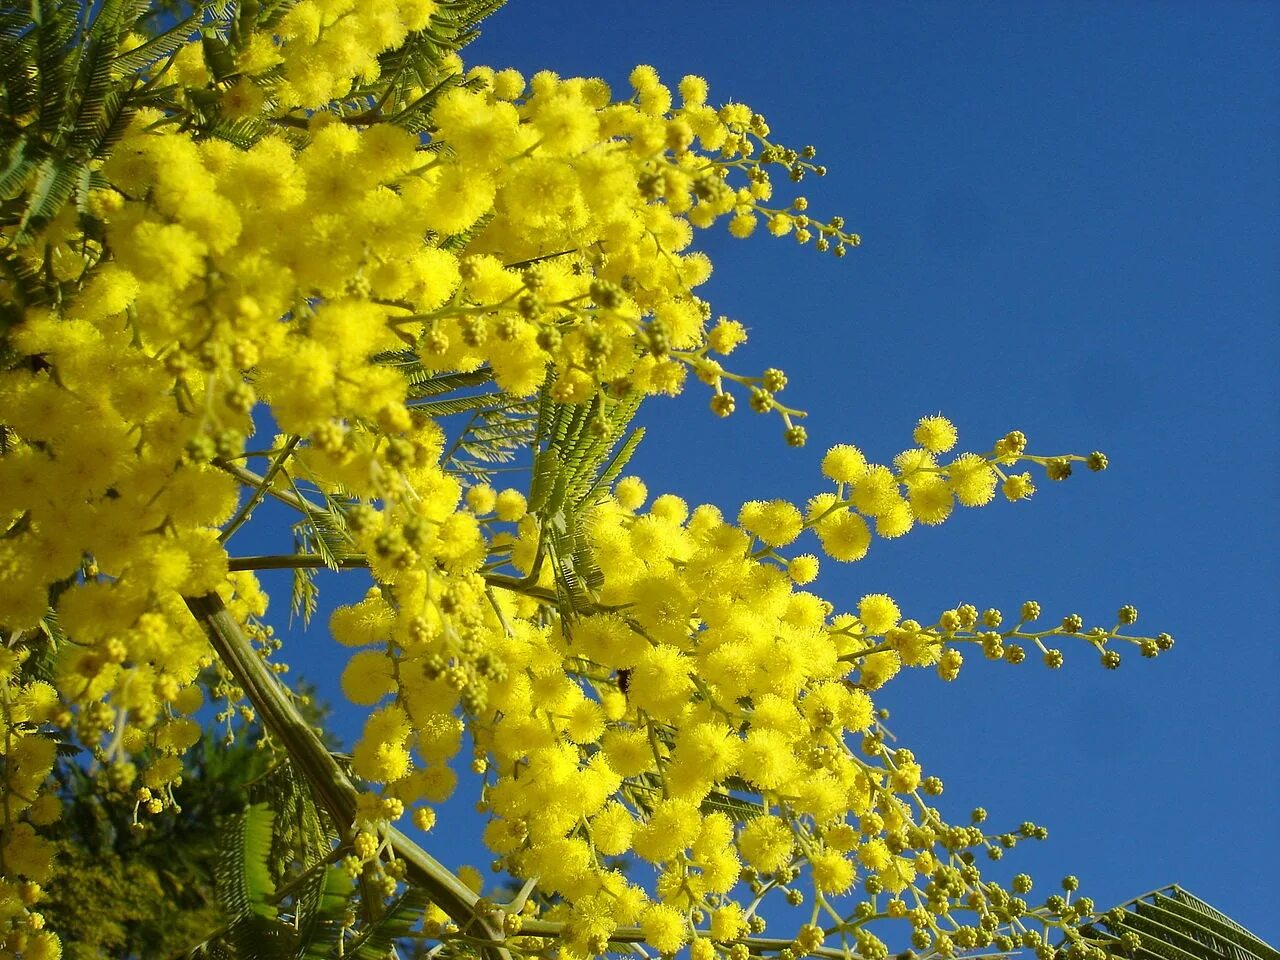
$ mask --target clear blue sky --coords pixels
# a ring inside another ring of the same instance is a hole
[[[1107,625],[1122,602],[1139,606],[1143,628],[1174,632],[1178,647],[1153,663],[1129,654],[1118,672],[1105,672],[1085,646],[1067,646],[1068,668],[1052,675],[1034,661],[1017,668],[972,659],[954,686],[925,673],[896,681],[880,696],[896,733],[947,786],[942,808],[958,820],[980,802],[1000,825],[1031,819],[1050,827],[1050,841],[1025,847],[1004,864],[1034,873],[1042,891],[1072,871],[1102,907],[1177,881],[1274,943],[1280,941],[1271,870],[1280,855],[1278,828],[1277,476],[1280,219],[1280,5],[1268,3],[858,4],[828,2],[510,2],[467,52],[468,61],[604,77],[622,91],[631,65],[651,62],[672,82],[688,71],[710,79],[713,100],[742,99],[767,116],[782,142],[817,145],[830,176],[803,184],[816,214],[841,213],[865,244],[842,262],[763,235],[743,243],[713,230],[699,240],[717,264],[708,292],[716,308],[752,326],[753,341],[734,357],[746,373],[777,364],[790,374],[789,403],[809,410],[810,448],[786,449],[774,418],[713,419],[700,389],[650,406],[650,433],[634,464],[652,487],[735,510],[743,499],[781,495],[802,501],[821,487],[817,461],[828,444],[853,441],[883,460],[907,445],[916,417],[942,410],[961,427],[961,444],[982,450],[1011,427],[1025,430],[1040,453],[1107,451],[1113,467],[1101,476],[1084,472],[1020,505],[999,503],[893,542],[878,541],[863,563],[826,571],[820,589],[840,607],[884,590],[922,621],[961,601],[1010,609],[1033,597],[1055,618],[1072,611]],[[321,667],[295,652],[295,665],[318,680]]]

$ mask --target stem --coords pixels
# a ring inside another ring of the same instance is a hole
[[[559,922],[528,919],[522,924],[520,936],[556,937],[561,935],[564,925]],[[744,937],[732,942],[745,944],[752,953],[758,953],[763,950],[778,950],[793,947],[793,941],[779,938]],[[645,943],[645,936],[639,927],[619,927],[610,936],[610,941],[616,943]],[[818,947],[808,955],[838,960],[847,960],[847,955],[842,949],[831,947]]]
[[[219,535],[218,539],[220,543],[225,543],[249,518],[256,507],[264,498],[275,478],[286,462],[301,439],[298,435],[292,435],[288,440],[282,450],[276,455],[264,476],[251,497]]]
[[[330,567],[323,557],[312,554],[284,554],[280,555],[260,555],[228,558],[229,571],[311,568]],[[555,603],[557,598],[554,592],[546,588],[531,585],[528,578],[518,578],[503,574],[490,572],[481,575],[489,586],[523,594],[550,603]],[[335,561],[339,569],[368,568],[369,564],[368,558],[360,553],[335,557]]]
[[[217,593],[185,600],[188,606],[207,634],[213,648],[256,709],[266,729],[285,746],[291,760],[304,775],[318,801],[337,825],[348,827],[355,821],[358,791],[299,712],[289,696],[256,651]],[[491,960],[511,960],[509,952],[501,946],[503,931],[474,909],[479,897],[445,867],[396,828],[388,826],[385,836],[398,857],[406,862],[409,880],[427,891],[433,901],[464,930],[476,925],[480,936],[491,944],[483,953]]]
[[[231,571],[254,570],[264,570],[329,567],[328,563],[320,555],[306,554],[285,554],[283,555],[264,555],[228,558],[228,567]],[[357,554],[335,557],[338,567],[343,569],[366,568],[370,565],[366,556]]]
[[[310,503],[292,492],[275,489],[264,483],[264,477],[236,463],[225,461],[214,461],[214,465],[246,484],[257,489],[265,489],[266,493],[306,515],[326,512],[320,507]]]

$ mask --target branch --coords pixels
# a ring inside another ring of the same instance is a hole
[[[217,539],[223,544],[247,521],[256,507],[263,499],[270,489],[275,478],[293,452],[302,437],[294,435],[289,437],[282,450],[275,456],[266,473],[257,485],[251,497],[222,531]]]
[[[218,595],[214,594],[186,599],[187,606],[208,635],[213,648],[253,704],[267,730],[285,746],[292,762],[300,769],[321,804],[336,824],[349,825],[355,821],[358,791],[299,712],[290,697],[255,650]],[[478,936],[490,944],[484,951],[489,960],[511,960],[510,954],[501,944],[504,938],[503,930],[474,909],[479,897],[442,864],[393,826],[387,828],[386,836],[395,854],[407,864],[407,879],[424,889],[432,899],[463,931],[478,925]]]
[[[308,568],[326,568],[330,566],[322,557],[312,554],[286,554],[282,555],[260,555],[228,558],[229,571]],[[497,573],[483,573],[483,578],[489,586],[523,594],[553,604],[557,602],[556,594],[549,589],[531,584],[528,578],[519,578]],[[368,558],[360,553],[334,557],[339,569],[365,568],[369,566]]]
[[[527,918],[522,924],[519,935],[550,938],[562,936],[565,923]],[[733,941],[733,943],[742,943],[755,955],[759,955],[762,950],[779,951],[785,948],[794,948],[794,941],[777,938],[744,937]],[[608,939],[615,943],[645,943],[645,937],[640,927],[620,927],[615,929]],[[828,960],[848,960],[848,954],[842,949],[834,947],[819,947],[809,952],[808,956],[822,957]]]
[[[270,486],[265,477],[234,462],[214,460],[214,465],[238,479],[243,483],[258,490],[262,490],[305,515],[326,514],[320,506],[312,504],[290,491],[279,490]]]
[[[285,554],[283,555],[262,555],[228,558],[228,570],[233,571],[291,569],[304,568],[326,568],[330,566],[323,557],[315,554]],[[336,556],[334,559],[338,567],[343,569],[366,568],[370,565],[367,557],[360,554]]]

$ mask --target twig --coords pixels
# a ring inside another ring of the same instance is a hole
[[[204,629],[221,660],[253,704],[267,730],[283,744],[325,810],[338,825],[351,825],[356,817],[358,791],[301,714],[292,699],[253,647],[218,595],[212,593],[202,597],[186,598],[187,606]],[[442,864],[394,827],[387,827],[386,836],[397,857],[405,861],[409,880],[426,891],[433,901],[462,928],[475,928],[488,944],[483,953],[490,960],[512,960],[509,952],[503,945],[504,931],[475,909],[478,896]]]

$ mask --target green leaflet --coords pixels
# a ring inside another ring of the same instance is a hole
[[[720,812],[725,814],[736,823],[744,823],[766,813],[764,805],[742,799],[727,793],[712,792],[703,800],[700,808],[703,813]]]
[[[384,960],[396,941],[404,937],[419,920],[430,903],[424,891],[411,888],[401,895],[381,917],[367,925],[351,946],[348,955],[361,960]]]
[[[298,895],[299,937],[297,960],[327,960],[334,955],[334,949],[341,935],[343,916],[351,902],[354,890],[352,881],[342,870],[330,866]]]
[[[197,12],[162,33],[154,36],[138,47],[128,52],[117,55],[112,63],[118,72],[130,73],[140,70],[161,59],[171,56],[190,40],[203,18],[202,12]],[[208,9],[208,5],[203,5],[200,10]]]
[[[411,404],[412,408],[420,413],[433,419],[465,412],[493,405],[494,398],[492,394],[476,395],[424,401]]]
[[[251,915],[273,917],[277,912],[266,900],[275,889],[268,866],[275,813],[265,802],[249,806],[226,826],[220,851],[218,871],[219,895],[228,914],[237,919]]]
[[[594,603],[594,591],[603,584],[603,576],[592,554],[585,520],[627,463],[644,435],[638,428],[619,443],[639,406],[638,396],[613,402],[599,397],[587,404],[565,405],[552,401],[545,387],[540,400],[537,433],[539,445],[534,461],[529,510],[538,517],[543,533],[543,548],[556,573],[557,593],[561,611],[571,616],[582,612]]]
[[[81,165],[73,159],[59,156],[44,161],[36,172],[33,186],[28,195],[26,205],[18,224],[17,238],[26,238],[33,228],[51,220],[71,197],[77,184]]]
[[[457,390],[487,384],[492,380],[492,373],[487,367],[467,373],[434,374],[427,372],[418,359],[411,354],[406,354],[407,359],[392,361],[401,371],[410,385],[410,397],[417,399],[438,396]]]
[[[300,617],[304,626],[308,625],[317,608],[319,591],[315,583],[316,572],[313,568],[295,567],[292,573],[290,627],[294,616]]]
[[[154,92],[139,87],[139,71],[179,49],[199,23],[205,8],[135,49],[122,53],[120,45],[146,15],[148,5],[134,0],[105,0],[90,20],[91,6],[66,0],[37,0],[25,16],[8,11],[0,18],[0,90],[4,104],[0,119],[0,200],[13,201],[3,204],[0,224],[18,227],[11,246],[22,247],[75,196],[83,212],[86,191],[101,184],[90,171],[92,161],[103,158],[127,125],[139,101],[154,102]]]
[[[1139,897],[1104,915],[1095,926],[1087,926],[1081,931],[1092,937],[1120,938],[1127,934],[1137,934],[1142,943],[1132,955],[1143,960],[1280,960],[1280,953],[1230,918],[1176,884]]]
[[[443,459],[445,469],[469,478],[474,482],[486,482],[492,476],[495,465],[514,463],[519,455],[531,446],[534,434],[535,421],[532,402],[511,399],[502,394],[495,394],[493,404],[475,409],[450,446]]]
[[[228,922],[219,941],[219,948],[232,950],[231,956],[286,956],[281,927],[275,920],[278,910],[268,901],[275,888],[269,866],[275,813],[266,803],[251,805],[224,825],[221,833],[216,877],[219,899]]]

